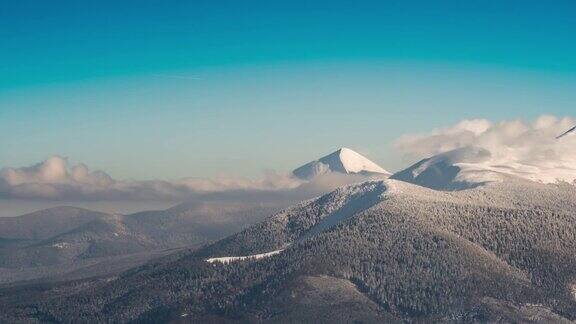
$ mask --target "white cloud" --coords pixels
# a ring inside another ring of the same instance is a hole
[[[522,172],[526,174],[526,178],[552,182],[556,180],[563,180],[572,181],[576,176],[576,136],[567,136],[556,140],[557,136],[576,124],[576,120],[569,118],[560,118],[546,115],[538,118],[532,122],[527,122],[519,120],[505,121],[494,123],[484,119],[466,120],[447,128],[434,130],[427,134],[404,135],[394,144],[397,148],[413,158],[425,158],[459,148],[472,147],[480,148],[490,153],[488,159],[482,163],[485,167],[497,170],[510,169],[517,173]],[[468,161],[464,158],[460,163],[474,163],[477,161]]]
[[[269,190],[267,191],[282,190],[296,187],[302,183],[291,177],[269,172],[261,179],[255,180],[220,177],[214,179],[188,178],[172,181],[163,181],[159,180],[141,181],[115,180],[103,171],[90,171],[86,165],[80,164],[71,166],[65,158],[58,156],[52,156],[46,160],[30,167],[12,168],[5,168],[0,171],[0,197],[9,198],[67,200],[71,199],[82,200],[176,200],[187,199],[196,195],[216,192],[246,190],[258,191]]]
[[[155,180],[143,181],[118,180],[101,171],[91,171],[85,164],[71,165],[64,157],[54,156],[31,167],[7,168],[0,170],[0,198],[8,198],[91,201],[124,200],[154,200],[177,201],[201,197],[240,197],[244,199],[274,195],[275,199],[303,199],[319,194],[337,186],[360,180],[349,176],[331,175],[319,178],[307,184],[288,175],[267,172],[261,179],[253,180],[241,178],[219,177],[213,179],[199,178],[188,178],[170,181]],[[530,123],[518,120],[493,123],[485,119],[465,120],[447,128],[433,130],[429,133],[402,136],[394,145],[413,158],[424,158],[463,147],[477,147],[489,152],[487,159],[482,161],[485,167],[495,170],[515,169],[527,174],[552,179],[572,179],[576,177],[576,133],[557,140],[555,136],[576,125],[576,119],[543,116]],[[466,160],[467,155],[463,155],[463,163],[475,163],[479,161]]]

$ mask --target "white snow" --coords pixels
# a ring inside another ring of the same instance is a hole
[[[365,157],[350,149],[346,148],[342,148],[320,159],[306,164],[294,170],[292,174],[301,179],[309,180],[317,176],[333,172],[347,174],[359,174],[363,173],[368,174],[377,174],[390,175],[390,173]]]
[[[302,241],[317,234],[328,230],[360,212],[368,209],[384,200],[391,186],[389,181],[379,180],[381,181],[367,181],[362,183],[345,186],[338,189],[331,194],[331,201],[325,204],[324,209],[332,210],[329,214],[313,226],[303,235],[297,241]]]
[[[390,173],[373,162],[356,152],[350,149],[346,148],[341,148],[339,151],[339,156],[342,163],[347,173],[358,173],[364,171],[368,172],[381,173]]]
[[[56,243],[51,246],[56,248],[60,249],[67,248],[70,246],[70,243],[64,242],[58,242],[60,243]]]
[[[209,263],[217,263],[215,262],[226,264],[232,262],[244,260],[256,260],[269,257],[280,253],[285,249],[279,249],[281,250],[277,250],[265,253],[251,255],[243,256],[236,256],[220,257],[205,259]]]
[[[549,165],[544,163],[536,164],[525,163],[504,158],[495,158],[487,150],[476,147],[466,147],[442,153],[421,161],[406,169],[395,174],[390,178],[401,180],[434,189],[464,189],[474,187],[480,184],[495,182],[501,182],[511,178],[517,178],[542,183],[555,183],[559,181],[573,182],[576,178],[576,164],[571,161],[557,161]]]

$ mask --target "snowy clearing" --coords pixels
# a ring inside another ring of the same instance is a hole
[[[252,260],[256,260],[272,256],[280,253],[285,249],[279,249],[281,250],[277,250],[265,253],[245,256],[239,256],[219,257],[206,259],[207,262],[211,263],[215,263],[217,262],[225,264],[232,262],[245,260],[249,259]]]

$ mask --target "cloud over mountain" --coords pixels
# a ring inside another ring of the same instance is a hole
[[[263,179],[253,180],[241,178],[219,177],[213,179],[197,178],[186,178],[172,181],[154,180],[143,181],[121,180],[114,179],[103,171],[91,171],[85,164],[70,165],[66,158],[58,156],[53,156],[44,161],[28,167],[12,168],[5,168],[0,171],[0,197],[6,198],[43,199],[114,200],[137,200],[144,199],[175,200],[186,199],[199,194],[228,191],[257,190],[271,191],[292,188],[298,186],[301,182],[290,177],[270,172],[264,175]]]
[[[519,120],[505,121],[494,123],[484,119],[464,120],[453,126],[441,129],[437,129],[427,134],[404,135],[396,143],[396,147],[407,153],[413,154],[419,157],[425,157],[468,146],[475,146],[484,148],[490,151],[494,157],[505,157],[528,161],[537,160],[545,158],[549,160],[567,155],[572,156],[576,151],[576,147],[571,145],[576,139],[568,137],[562,141],[557,141],[556,136],[573,126],[576,121],[570,118],[559,118],[546,115],[538,118],[533,123],[528,123]],[[543,151],[555,155],[544,157]]]
[[[114,179],[103,171],[93,171],[83,164],[71,165],[65,157],[53,156],[42,162],[28,167],[8,167],[0,170],[0,198],[42,199],[53,200],[165,200],[176,201],[209,195],[213,197],[241,197],[245,199],[253,199],[257,196],[274,194],[278,197],[295,199],[310,197],[340,185],[363,180],[360,176],[332,174],[322,176],[309,182],[287,175],[269,172],[257,180],[236,177],[198,178],[188,178],[173,180],[152,180],[142,181]],[[482,152],[481,161],[477,161],[478,156],[473,154],[450,155],[452,164],[472,164],[479,169],[517,175],[536,181],[553,182],[557,179],[571,181],[576,178],[576,134],[570,134],[559,139],[555,138],[575,125],[576,120],[572,118],[559,118],[552,116],[541,116],[531,123],[519,120],[493,122],[483,119],[465,120],[447,128],[433,130],[429,133],[403,136],[395,143],[395,147],[413,158],[421,159],[464,148],[474,148],[465,152]]]
[[[435,130],[427,134],[404,135],[396,142],[395,147],[415,158],[426,158],[453,151],[465,149],[482,152],[482,161],[477,161],[478,156],[473,154],[460,154],[458,159],[451,163],[480,166],[484,170],[489,170],[516,175],[527,179],[545,182],[554,182],[558,180],[573,181],[576,177],[576,136],[568,136],[558,139],[556,137],[575,125],[576,120],[569,118],[559,118],[552,116],[542,116],[530,123],[520,120],[504,121],[496,123],[483,119],[465,120],[451,127]]]

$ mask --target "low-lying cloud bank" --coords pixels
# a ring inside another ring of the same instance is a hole
[[[91,171],[85,164],[70,165],[65,158],[54,156],[31,167],[7,168],[0,170],[0,198],[37,199],[65,201],[140,201],[144,200],[179,201],[195,199],[296,200],[308,198],[320,194],[340,185],[360,181],[363,177],[338,174],[332,174],[320,177],[311,182],[301,181],[291,176],[268,172],[263,178],[256,180],[223,177],[212,179],[188,178],[171,181],[154,180],[144,181],[118,180],[101,171]],[[543,116],[530,123],[517,120],[494,123],[484,119],[465,120],[451,127],[435,130],[427,134],[404,135],[395,143],[395,147],[413,158],[424,158],[456,149],[470,147],[479,148],[488,154],[482,156],[482,165],[490,169],[505,172],[512,171],[533,175],[551,180],[576,178],[576,134],[557,139],[558,135],[576,124],[576,120],[569,118],[560,119],[552,116]],[[460,163],[476,163],[479,161],[467,161],[464,154],[464,160]]]
[[[573,181],[576,177],[576,138],[573,134],[557,139],[556,137],[576,124],[576,120],[569,118],[559,118],[552,116],[542,116],[531,122],[516,120],[494,123],[484,119],[465,120],[451,127],[435,130],[427,134],[404,135],[395,143],[395,147],[413,158],[421,159],[457,149],[466,148],[475,148],[477,152],[483,152],[481,159],[474,155],[461,155],[463,160],[453,161],[459,163],[473,163],[490,170],[516,175],[525,178],[544,182],[567,181]]]
[[[250,201],[297,200],[320,194],[338,186],[359,181],[359,177],[334,174],[320,177],[311,182],[306,182],[293,177],[272,172],[266,173],[261,179],[255,180],[241,178],[221,177],[212,179],[198,178],[187,178],[171,181],[155,180],[143,181],[117,180],[102,171],[91,171],[85,164],[70,165],[65,157],[53,156],[33,166],[17,168],[5,168],[0,171],[0,198],[35,199],[67,201],[141,201],[145,200],[168,201],[178,201],[200,199],[225,199]]]
[[[171,181],[154,180],[144,181],[117,180],[102,171],[91,171],[85,164],[69,165],[67,159],[59,156],[52,156],[46,160],[30,167],[12,168],[5,168],[0,171],[0,197],[7,198],[33,199],[72,200],[176,200],[187,199],[193,196],[215,192],[248,190],[265,191],[273,191],[294,188],[301,184],[297,179],[273,173],[269,173],[259,180],[251,180],[239,178],[227,178],[223,177],[214,179],[188,178]]]

